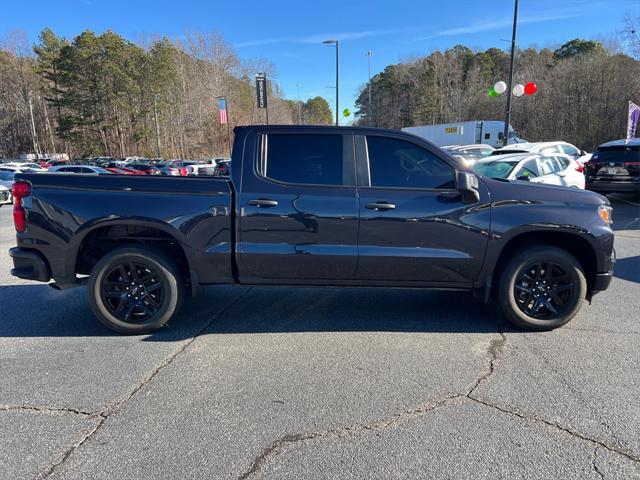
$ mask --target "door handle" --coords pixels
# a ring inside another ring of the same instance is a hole
[[[382,210],[388,210],[395,209],[397,205],[393,204],[387,202],[381,201],[374,203],[366,204],[365,207],[369,209]]]
[[[274,200],[266,199],[256,199],[252,200],[249,200],[248,204],[252,206],[265,207],[274,207],[278,205],[278,202]]]

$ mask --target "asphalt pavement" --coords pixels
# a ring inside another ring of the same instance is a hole
[[[640,206],[633,197],[613,197],[618,261],[613,283],[564,328],[545,333],[525,332],[505,324],[496,310],[463,293],[334,288],[316,289],[210,287],[186,305],[174,323],[154,335],[127,337],[111,333],[91,316],[84,287],[60,292],[41,284],[11,278],[7,249],[15,243],[10,208],[0,207],[0,479],[152,479],[163,478],[192,479],[511,478],[640,478]]]

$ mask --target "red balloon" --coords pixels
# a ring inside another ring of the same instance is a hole
[[[524,87],[524,91],[526,95],[532,95],[537,92],[538,89],[536,84],[533,82],[528,82]]]

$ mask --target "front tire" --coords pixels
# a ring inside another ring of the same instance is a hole
[[[162,327],[178,313],[184,297],[184,287],[178,266],[161,251],[147,246],[133,246],[113,250],[98,261],[92,270],[88,285],[88,297],[90,305],[98,320],[110,329],[122,334],[141,334],[154,332]]]
[[[566,251],[549,245],[525,248],[509,259],[500,276],[498,288],[498,298],[501,309],[506,318],[516,325],[529,330],[542,331],[552,330],[568,323],[579,312],[587,292],[587,285],[584,273],[580,264],[573,256]]]

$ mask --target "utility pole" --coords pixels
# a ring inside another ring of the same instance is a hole
[[[33,106],[31,96],[28,92],[28,104],[29,108],[31,125],[33,149],[37,156],[39,156],[39,151],[36,133],[36,129],[33,111]]]
[[[339,124],[339,40],[326,40],[321,43],[326,44],[335,44],[336,52],[336,69],[335,73],[336,79],[335,89],[336,91],[335,114],[335,125],[338,126]]]
[[[511,45],[510,64],[507,88],[507,93],[504,130],[503,142],[503,146],[507,146],[509,141],[509,132],[511,108],[512,87],[515,56],[516,37],[517,27],[518,4],[518,0],[515,0],[513,25]]]
[[[368,106],[367,110],[368,118],[368,125],[371,126],[373,122],[372,121],[373,117],[372,110],[371,85],[371,58],[373,55],[373,51],[367,51],[368,63]]]
[[[161,158],[160,137],[160,132],[158,119],[157,104],[157,94],[153,94],[153,106],[155,125],[156,144],[157,154],[157,158]]]

